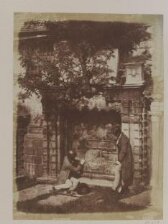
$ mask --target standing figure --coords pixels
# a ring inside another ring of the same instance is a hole
[[[57,185],[53,186],[52,190],[53,192],[53,193],[59,190],[68,190],[72,191],[76,189],[79,183],[79,178],[81,177],[83,165],[84,165],[84,159],[80,160],[76,157],[76,153],[70,150],[67,155],[68,156],[65,156],[61,170],[59,176],[58,175]]]
[[[133,175],[134,171],[133,164],[133,158],[132,149],[129,138],[121,131],[121,127],[120,124],[115,124],[113,128],[113,132],[117,139],[116,144],[118,148],[118,161],[121,165],[121,174],[120,181],[118,187],[118,192],[125,192],[127,191],[129,186],[132,185],[133,181]]]

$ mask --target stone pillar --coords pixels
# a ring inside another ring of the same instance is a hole
[[[42,140],[43,144],[43,148],[42,146],[43,150],[42,152],[43,164],[43,177],[47,177],[48,175],[48,148],[47,133],[47,123],[45,119],[43,121],[43,142]]]
[[[61,132],[60,128],[61,130],[61,126],[60,121],[61,123],[60,113],[57,118],[56,126],[57,124],[56,128],[57,128],[56,136],[57,146],[57,174],[58,174],[61,168],[61,138],[60,134],[61,136]]]
[[[60,116],[55,114],[54,114],[51,116],[43,122],[43,166],[43,177],[46,178],[56,178],[59,172],[60,168]]]
[[[140,101],[136,100],[130,102],[129,104],[129,101],[124,102],[123,105],[122,121],[122,130],[127,136],[130,140],[130,141],[132,148],[134,160],[134,178],[133,185],[138,187],[141,182],[142,184],[143,180],[143,174],[142,170],[143,166],[142,165],[143,161],[142,156],[143,151],[142,138],[143,137],[142,134],[142,108],[143,106]]]
[[[151,111],[152,131],[152,176],[151,180],[152,192],[152,204],[155,206],[162,206],[163,183],[163,149],[164,151],[163,142],[164,131],[163,120],[163,107],[162,103],[158,102],[153,102],[151,106]]]
[[[57,167],[56,159],[57,155],[56,146],[56,142],[55,117],[53,116],[47,120],[43,122],[43,159],[43,176],[47,178],[48,177],[56,177],[56,165]]]
[[[56,131],[57,133],[56,127],[57,123],[54,114],[51,119],[48,123],[49,127],[48,132],[49,130],[49,140],[48,138],[49,144],[49,158],[48,156],[49,162],[49,173],[48,173],[50,177],[56,177],[57,173],[57,152],[58,154],[57,149],[57,136],[55,135],[57,135]]]

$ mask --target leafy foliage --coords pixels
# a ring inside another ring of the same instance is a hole
[[[22,66],[25,68],[25,73],[20,75],[18,81],[22,88],[26,90],[28,96],[34,93],[44,97],[47,91],[54,92],[54,96],[60,106],[72,105],[77,103],[85,97],[90,98],[102,91],[102,87],[112,83],[114,79],[113,72],[109,67],[107,62],[112,57],[114,57],[113,49],[117,48],[120,53],[120,61],[124,61],[136,48],[140,42],[148,40],[151,34],[146,31],[148,27],[144,24],[117,22],[103,22],[81,21],[46,22],[42,23],[33,21],[25,23],[25,24],[19,35],[20,39],[19,44],[20,58]],[[30,32],[25,32],[26,29]]]

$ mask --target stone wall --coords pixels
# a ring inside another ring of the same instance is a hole
[[[117,120],[118,117],[120,117],[120,114],[113,111],[108,112],[102,111],[87,111],[83,114],[79,113],[78,117],[74,120],[73,126],[71,130],[72,134],[72,149],[76,152],[78,157],[85,159],[84,171],[83,176],[95,179],[102,179],[114,180],[114,163],[118,160],[117,151],[117,146],[116,148],[114,137],[112,133],[112,123]]]
[[[19,177],[24,175],[24,137],[28,130],[28,124],[29,126],[31,116],[30,113],[29,109],[23,104],[25,103],[20,103],[17,105],[17,109],[15,114],[16,126],[15,126],[16,140],[15,145],[16,143],[16,149],[14,146],[14,151],[16,166],[16,177]]]
[[[24,169],[26,175],[38,177],[49,177],[56,178],[60,170],[64,156],[68,150],[76,146],[73,138],[75,127],[88,122],[89,118],[92,123],[96,116],[92,114],[92,119],[88,113],[88,117],[84,114],[82,115],[86,121],[79,120],[81,119],[81,114],[78,112],[75,114],[67,112],[58,114],[59,113],[52,112],[48,118],[43,117],[41,123],[36,122],[30,124],[24,140]],[[126,92],[119,90],[118,94],[113,94],[113,98],[120,109],[119,115],[120,119],[117,118],[118,122],[121,118],[122,128],[123,132],[129,137],[132,147],[134,159],[134,184],[138,184],[141,183],[146,184],[149,182],[151,174],[151,138],[150,117],[141,99],[141,91],[136,89],[134,90],[131,89]],[[115,120],[112,114],[108,117],[107,115],[101,115],[103,120],[98,118],[97,124],[97,131],[102,134],[108,131],[102,128],[108,126],[109,121]],[[100,138],[97,142],[101,143]],[[92,128],[89,130],[93,132]],[[88,149],[86,149],[84,155]],[[103,113],[99,111],[98,113]]]
[[[28,131],[24,138],[24,142],[23,146],[24,148],[23,152],[24,158],[24,175],[32,178],[35,177],[39,177],[43,175],[43,158],[42,154],[43,150],[43,128],[42,123],[40,124],[33,121],[29,124]]]

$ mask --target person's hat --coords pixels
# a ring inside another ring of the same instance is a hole
[[[88,194],[91,190],[87,184],[83,183],[79,183],[76,190],[78,194],[83,195]]]

